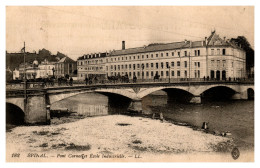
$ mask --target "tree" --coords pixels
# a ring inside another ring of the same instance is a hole
[[[254,67],[254,51],[251,46],[247,39],[245,39],[247,38],[243,36],[239,36],[236,38],[232,38],[231,41],[232,42],[244,49],[246,53],[246,69],[249,70],[250,70],[251,67]]]

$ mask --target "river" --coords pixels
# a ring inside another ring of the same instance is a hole
[[[254,150],[254,100],[236,100],[214,101],[205,101],[201,104],[195,104],[171,102],[172,103],[167,102],[167,96],[163,91],[144,97],[142,101],[143,107],[143,111],[146,113],[161,111],[166,119],[177,122],[186,123],[192,126],[201,127],[203,122],[209,122],[208,126],[210,131],[224,132],[229,131],[232,135],[237,146],[242,150]],[[65,107],[73,111],[86,116],[92,116],[109,115],[115,113],[125,113],[127,106],[122,106],[121,104],[110,106],[108,97],[100,94],[92,93],[87,93],[71,97],[55,103],[50,107],[53,109]]]

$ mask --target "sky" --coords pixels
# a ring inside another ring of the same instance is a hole
[[[202,40],[210,35],[211,31],[215,30],[222,37],[231,38],[239,36],[245,36],[254,49],[254,7],[250,6],[222,6],[206,6],[202,7],[196,6],[157,6],[151,7],[123,6],[101,6],[97,7],[83,6],[64,7],[60,6],[8,6],[6,9],[6,50],[9,52],[20,52],[24,42],[26,43],[26,51],[33,52],[43,48],[50,50],[52,54],[56,54],[58,50],[75,60],[80,56],[91,53],[103,52],[121,49],[123,40],[126,44],[126,48],[140,47],[152,43],[164,43],[181,41],[186,40]]]

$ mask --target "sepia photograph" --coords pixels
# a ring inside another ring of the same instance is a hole
[[[254,6],[6,6],[5,67],[5,132],[6,162],[255,162],[255,89],[254,80],[255,21]]]

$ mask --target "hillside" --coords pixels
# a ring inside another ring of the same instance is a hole
[[[25,61],[30,63],[34,61],[36,59],[40,62],[44,60],[45,59],[49,60],[47,61],[55,62],[64,57],[66,57],[67,56],[59,52],[55,55],[51,55],[51,54],[48,50],[44,49],[40,50],[39,49],[39,53],[26,53]],[[6,68],[9,67],[12,72],[15,68],[19,67],[19,64],[23,63],[24,59],[24,54],[22,53],[6,53]]]

